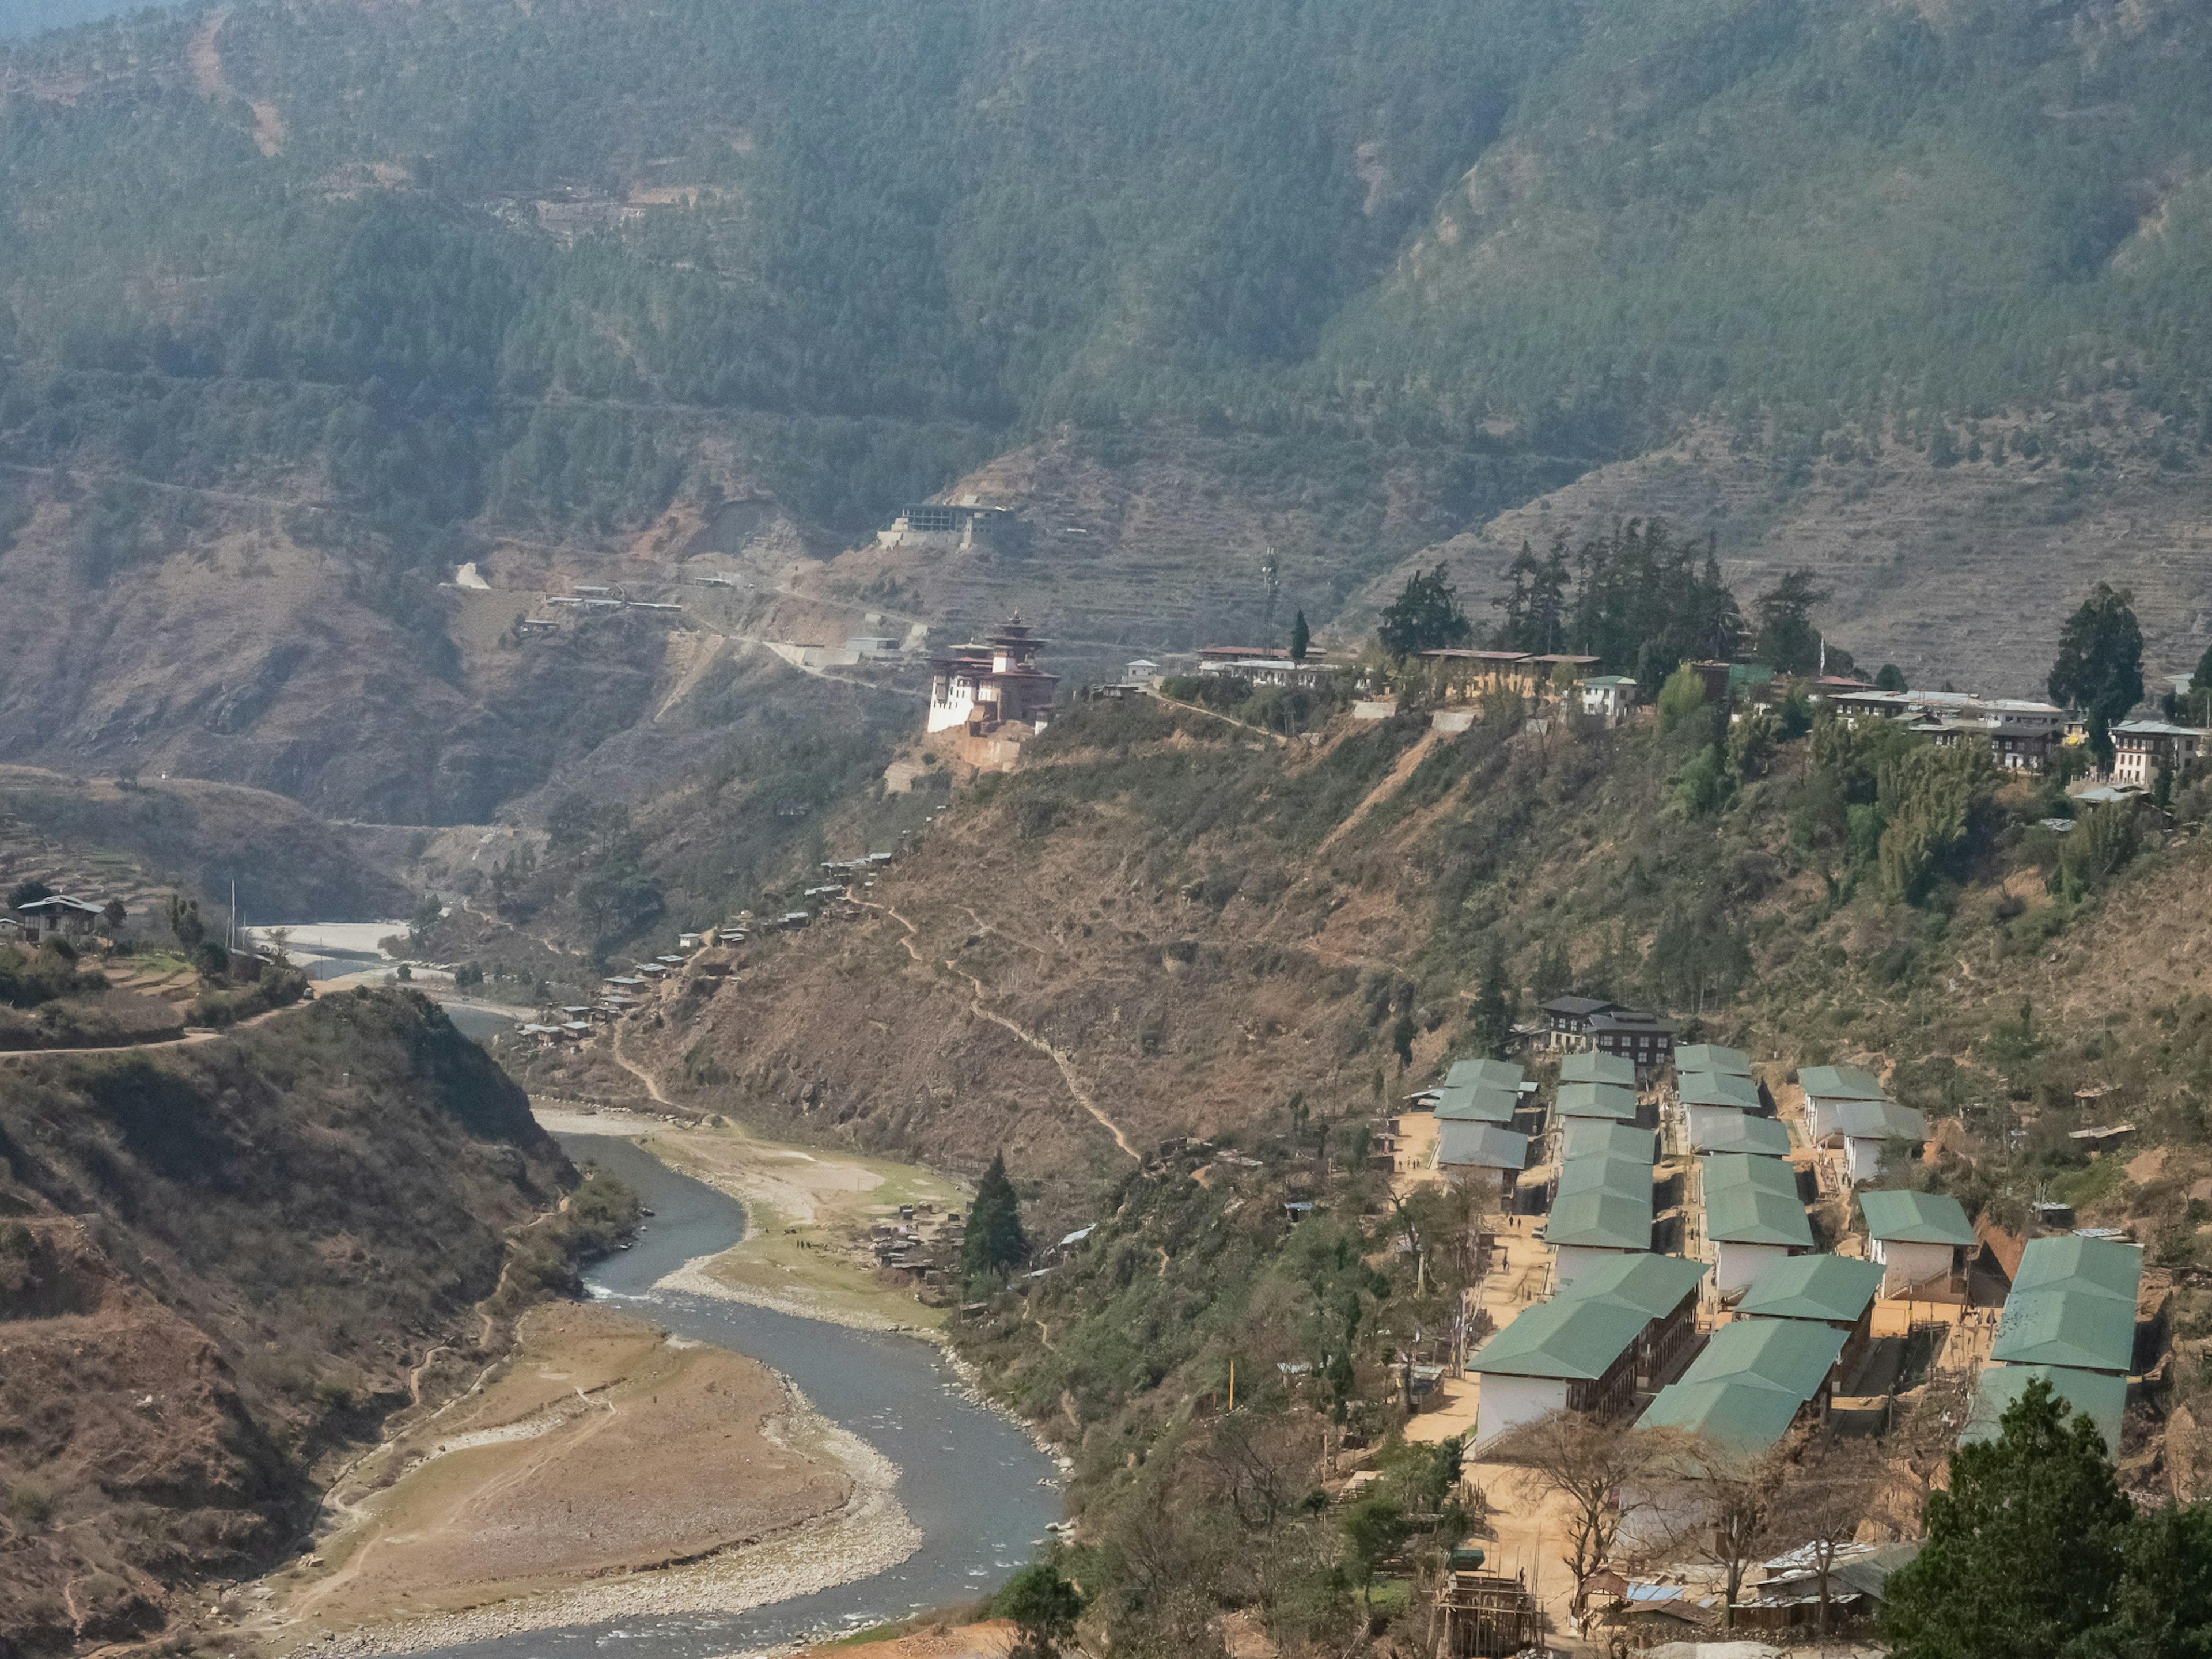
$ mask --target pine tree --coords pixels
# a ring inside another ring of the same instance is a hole
[[[1308,623],[1301,608],[1295,612],[1290,640],[1290,653],[1293,663],[1302,663],[1309,653],[1311,637]]]
[[[1502,1057],[1510,1040],[1513,1014],[1513,989],[1507,973],[1502,945],[1492,939],[1475,1000],[1468,1016],[1468,1030],[1475,1050],[1485,1057]]]
[[[1006,1172],[1002,1152],[996,1156],[979,1186],[963,1239],[963,1267],[969,1276],[1000,1272],[1026,1259],[1030,1248],[1019,1219],[1018,1195]]]

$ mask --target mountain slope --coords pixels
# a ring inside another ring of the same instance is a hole
[[[158,1632],[191,1584],[261,1562],[292,1546],[313,1513],[313,1463],[402,1404],[436,1347],[480,1340],[472,1305],[495,1289],[507,1256],[507,1233],[550,1207],[574,1174],[530,1117],[521,1092],[425,1000],[408,994],[337,997],[214,1043],[89,1059],[12,1060],[0,1078],[0,1390],[9,1431],[0,1437],[0,1486],[12,1495],[0,1525],[0,1635],[28,1654]]]

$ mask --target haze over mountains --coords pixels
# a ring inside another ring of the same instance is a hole
[[[1716,532],[1739,586],[1805,560],[1833,577],[1829,631],[1871,661],[2027,691],[2086,560],[2133,586],[2158,659],[2194,663],[2212,590],[2212,343],[2203,332],[2212,22],[2194,5],[1760,3],[1125,6],[1069,13],[991,4],[436,3],[396,9],[343,4],[185,9],[36,39],[0,56],[1,579],[32,600],[0,627],[0,758],[182,768],[260,784],[353,816],[462,822],[542,783],[544,766],[486,757],[519,731],[583,754],[654,707],[682,672],[634,645],[614,674],[646,677],[625,708],[521,696],[436,584],[474,558],[504,587],[672,575],[685,556],[754,556],[769,583],[960,628],[1013,600],[1100,657],[1259,627],[1270,550],[1285,601],[1356,631],[1412,562],[1448,556],[1479,596],[1519,542],[1658,509]],[[1034,533],[1018,547],[966,562],[873,551],[867,533],[902,501],[950,489],[1024,509]],[[721,502],[750,501],[774,533],[712,539]],[[449,780],[390,796],[399,775]]]

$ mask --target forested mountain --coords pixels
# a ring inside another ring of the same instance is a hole
[[[15,0],[0,13],[0,39],[28,35],[146,9],[131,0]]]
[[[1665,445],[1699,418],[1734,448],[1777,458],[1776,489],[1906,453],[1942,471],[2023,428],[2071,503],[2138,476],[2192,490],[2212,412],[2212,341],[2203,330],[2212,125],[2212,17],[2180,1],[1871,8],[1839,0],[1497,0],[1036,9],[994,0],[753,3],[433,0],[407,8],[295,3],[183,9],[42,36],[0,52],[0,525],[22,527],[93,596],[222,532],[209,503],[312,504],[283,526],[356,601],[417,641],[437,632],[419,580],[503,532],[612,550],[673,508],[760,494],[846,538],[1022,442],[1048,437],[1110,459],[1164,431],[1194,445],[1202,485],[1278,543],[1317,623],[1395,563],[1596,466]],[[2179,628],[2193,628],[2202,556],[2162,572]],[[1133,571],[1131,616],[1160,635],[1186,627]]]

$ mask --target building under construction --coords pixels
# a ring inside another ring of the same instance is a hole
[[[1506,1659],[1541,1645],[1541,1615],[1521,1575],[1507,1577],[1483,1572],[1485,1556],[1480,1548],[1455,1549],[1436,1607],[1441,1626],[1438,1652],[1449,1659]]]

